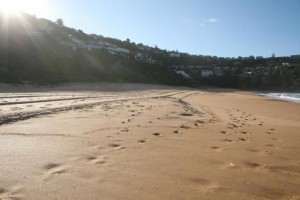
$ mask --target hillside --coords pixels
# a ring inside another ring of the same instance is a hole
[[[86,81],[84,82],[104,81],[135,82],[174,84],[178,83],[178,77],[172,73],[169,68],[159,64],[140,63],[124,55],[112,54],[104,50],[92,50],[78,47],[74,41],[89,41],[92,37],[82,32],[66,27],[57,25],[57,24],[45,19],[38,19],[30,15],[22,14],[22,17],[14,17],[6,18],[0,15],[0,20],[3,28],[0,34],[0,81],[10,83],[22,83],[26,82],[44,84],[50,83],[71,82]]]
[[[124,41],[95,34],[86,34],[81,30],[76,30],[53,22],[46,19],[41,19],[24,13],[19,16],[12,16],[8,17],[0,14],[0,82],[12,83],[56,84],[66,82],[97,82],[106,81],[117,82],[150,83],[196,86],[201,85],[212,85],[222,87],[229,87],[251,89],[300,89],[300,56],[296,55],[289,57],[275,57],[265,58],[252,56],[244,58],[227,58],[198,55],[192,55],[175,51],[169,51],[141,44],[136,44],[128,39]]]

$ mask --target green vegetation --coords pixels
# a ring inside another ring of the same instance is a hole
[[[25,14],[20,17],[5,17],[0,14],[0,22],[1,26],[0,33],[0,82],[11,83],[56,84],[67,82],[98,82],[105,81],[118,82],[151,83],[192,86],[196,87],[200,85],[211,85],[215,86],[248,89],[300,89],[300,56],[290,57],[275,57],[275,53],[269,58],[256,58],[252,56],[245,58],[227,58],[186,54],[188,53],[170,52],[155,47],[151,47],[141,44],[136,44],[128,39],[124,41],[93,34],[88,35],[81,30],[77,30],[64,26],[62,19],[58,19],[55,23],[45,19],[41,19]],[[177,72],[178,68],[188,74],[191,78],[184,77]],[[212,76],[203,76],[203,70],[214,71]]]

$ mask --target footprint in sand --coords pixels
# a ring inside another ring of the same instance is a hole
[[[0,188],[0,199],[7,200],[17,200],[21,199],[20,194],[20,193],[22,189],[23,188],[19,186],[15,186],[10,189]]]
[[[161,134],[157,132],[153,133],[154,136],[160,136]]]
[[[196,123],[200,123],[201,124],[206,123],[204,121],[200,120],[196,120]]]
[[[215,150],[217,152],[221,152],[223,149],[217,146],[211,146],[210,149]]]
[[[89,160],[93,160],[98,159],[94,156],[89,156],[85,159]]]
[[[187,125],[181,125],[180,128],[186,129],[190,129],[191,127]]]
[[[7,191],[3,188],[0,188],[0,194],[2,194],[6,192]]]
[[[44,166],[46,167],[43,167],[47,170],[48,170],[61,166],[59,164],[55,163],[50,163]]]
[[[45,164],[44,169],[51,174],[58,174],[65,173],[66,171],[60,164],[54,163],[50,163],[46,165]]]
[[[86,159],[93,164],[105,164],[106,162],[106,156],[97,157],[95,156],[88,156]]]
[[[239,141],[248,142],[249,142],[249,140],[244,138],[238,138]]]
[[[220,131],[220,133],[225,134],[226,134],[226,131]]]
[[[111,147],[113,147],[111,148],[122,150],[120,149],[125,149],[125,147],[119,144],[115,143],[112,143],[107,146]]]
[[[230,139],[226,139],[222,140],[225,142],[230,142],[228,143],[234,142]]]
[[[249,168],[256,169],[262,169],[266,168],[266,165],[262,165],[255,162],[245,162],[244,165]]]
[[[262,155],[272,155],[272,152],[265,150],[261,150],[254,148],[249,148],[245,150],[249,151],[247,152],[258,153]]]
[[[107,145],[111,147],[113,148],[116,148],[122,146],[119,144],[112,143],[112,144]]]
[[[183,116],[193,116],[193,113],[181,113],[178,115]]]
[[[143,144],[147,142],[147,139],[142,139],[138,140],[139,143]]]

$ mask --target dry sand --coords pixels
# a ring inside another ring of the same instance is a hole
[[[108,85],[90,87],[84,86],[52,88],[8,87],[0,86],[0,105],[0,199],[106,199],[126,199],[130,200],[153,199],[253,199],[273,199],[300,200],[300,104],[272,100],[249,93],[220,90],[205,91],[146,85],[138,85],[106,84]]]

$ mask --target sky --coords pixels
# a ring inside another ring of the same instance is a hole
[[[173,50],[198,55],[208,55],[225,57],[252,56],[259,56],[270,57],[274,52],[276,56],[287,56],[296,54],[300,54],[300,0],[43,0],[43,5],[39,5],[40,9],[33,9],[30,14],[34,14],[38,17],[42,18],[46,18],[54,21],[59,18],[63,19],[65,26],[80,29],[87,33],[92,33],[124,40],[128,38],[135,43],[142,43],[146,45],[153,46],[157,45],[161,49]],[[27,2],[34,4],[32,0]]]

